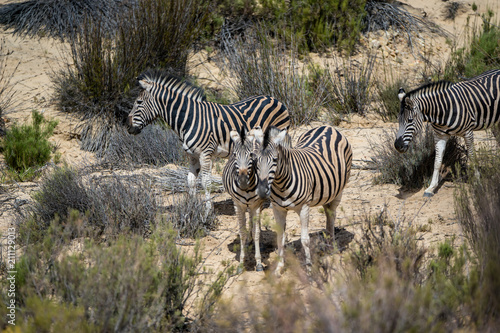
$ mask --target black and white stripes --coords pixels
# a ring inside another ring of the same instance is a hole
[[[250,129],[257,126],[264,128],[272,125],[283,129],[288,128],[290,122],[288,112],[283,104],[272,97],[264,96],[253,97],[230,105],[223,105],[206,101],[205,96],[202,90],[167,74],[161,71],[148,71],[138,76],[138,81],[142,89],[128,118],[129,134],[139,134],[142,128],[158,117],[164,120],[179,137],[183,144],[184,150],[191,155],[191,164],[187,182],[192,190],[195,186],[195,179],[201,171],[202,184],[208,196],[208,192],[213,156],[228,157],[232,147],[229,132],[234,129],[238,132],[243,128]]]
[[[223,170],[223,181],[224,187],[233,200],[239,224],[239,232],[241,245],[240,252],[240,263],[239,270],[243,268],[245,256],[245,248],[249,234],[254,239],[255,247],[256,271],[263,271],[260,250],[260,211],[263,200],[256,194],[257,180],[253,155],[254,138],[252,129],[249,133],[243,128],[240,133],[233,130],[230,134],[233,145],[232,153],[229,158]],[[246,214],[247,210],[249,214],[249,231],[246,227]]]
[[[278,274],[284,265],[283,261],[287,210],[293,210],[300,216],[301,224],[301,241],[306,255],[306,264],[311,265],[308,228],[310,207],[323,205],[327,219],[327,231],[334,239],[334,223],[336,216],[336,209],[340,202],[343,190],[349,178],[352,161],[352,149],[345,136],[330,126],[321,126],[308,131],[299,138],[297,145],[293,148],[283,144],[287,137],[286,131],[271,127],[265,132],[255,131],[254,135],[258,144],[255,149],[256,171],[258,176],[257,193],[261,198],[270,197],[276,222],[278,235],[278,254],[281,258],[276,270]]]
[[[400,89],[399,96],[401,103],[401,110],[399,116],[399,129],[395,142],[395,148],[401,152],[405,152],[413,138],[413,135],[421,130],[424,122],[428,122],[433,126],[436,143],[436,155],[433,178],[429,187],[425,191],[424,196],[432,196],[439,181],[439,172],[446,143],[451,135],[464,136],[470,158],[474,153],[474,146],[473,131],[485,129],[500,121],[500,70],[490,70],[478,76],[466,81],[455,83],[443,81],[425,85],[407,93]]]

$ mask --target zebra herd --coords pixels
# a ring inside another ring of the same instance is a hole
[[[240,269],[243,265],[247,240],[252,237],[255,245],[256,270],[263,270],[260,248],[260,210],[264,201],[270,198],[277,227],[279,261],[275,272],[279,275],[284,265],[284,247],[287,211],[292,210],[299,214],[301,225],[301,241],[305,254],[307,266],[311,265],[308,228],[310,207],[323,206],[326,217],[326,229],[333,243],[336,211],[349,178],[352,162],[352,149],[346,137],[331,126],[318,126],[301,135],[294,147],[287,132],[290,122],[288,110],[280,101],[268,96],[255,96],[230,105],[223,105],[206,101],[203,91],[186,82],[160,71],[147,71],[137,78],[141,90],[128,117],[129,134],[139,134],[142,128],[157,118],[163,119],[179,137],[185,150],[191,157],[190,171],[187,178],[190,191],[195,191],[195,179],[200,173],[208,204],[212,161],[213,156],[229,158],[223,170],[223,185],[233,200],[238,220],[241,245],[240,254]],[[490,128],[500,120],[500,70],[491,70],[469,80],[457,83],[439,82],[425,85],[407,93],[401,89],[398,95],[400,99],[399,128],[394,145],[398,151],[405,152],[415,134],[422,130],[423,122],[428,122],[433,126],[436,142],[435,166],[431,184],[424,192],[424,196],[432,196],[439,182],[439,171],[446,142],[451,135],[464,136],[470,158],[474,152],[472,131]],[[246,212],[249,213],[249,230],[247,230]]]

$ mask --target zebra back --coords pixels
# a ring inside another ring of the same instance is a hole
[[[129,115],[129,132],[136,134],[144,127],[159,117],[165,120],[168,124],[179,136],[186,151],[195,155],[206,154],[227,157],[231,149],[232,142],[228,133],[232,130],[240,132],[242,128],[249,130],[254,127],[259,126],[265,129],[271,125],[283,129],[288,128],[290,121],[287,109],[280,101],[268,96],[255,96],[233,104],[225,105],[206,101],[205,96],[202,90],[171,76],[159,71],[148,71],[138,77],[139,83],[143,89],[134,103],[134,107]]]
[[[349,178],[352,161],[352,150],[347,138],[331,126],[322,126],[309,130],[300,137],[294,149],[281,144],[283,135],[281,131],[271,127],[263,136],[256,135],[256,140],[262,143],[257,152],[257,171],[259,179],[259,186],[257,190],[260,194],[264,194],[260,187],[266,183],[270,186],[270,194],[272,201],[283,207],[296,207],[306,203],[311,206],[323,205],[334,200],[344,188]]]
[[[455,83],[443,81],[428,84],[420,87],[402,96],[400,117],[407,122],[408,116],[415,108],[422,113],[422,120],[430,122],[436,131],[451,135],[463,135],[467,132],[489,128],[500,120],[500,70],[490,70],[468,80]]]

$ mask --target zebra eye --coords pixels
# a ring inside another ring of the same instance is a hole
[[[143,102],[143,100],[138,100],[136,101],[138,105],[141,105]]]
[[[411,117],[409,117],[408,120],[409,122],[413,122],[413,118]]]

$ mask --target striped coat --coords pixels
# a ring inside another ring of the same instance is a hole
[[[257,96],[229,105],[207,102],[202,90],[160,71],[148,71],[138,76],[138,81],[142,89],[134,104],[133,108],[128,117],[129,134],[139,134],[142,128],[158,118],[163,119],[179,137],[182,142],[184,150],[191,156],[190,171],[188,175],[188,185],[194,192],[196,176],[201,173],[203,187],[208,197],[213,156],[228,157],[232,147],[229,132],[234,129],[238,132],[243,128],[248,129],[258,126],[265,128],[272,125],[283,129],[288,128],[290,122],[288,111],[282,103],[269,96]]]
[[[293,210],[300,216],[301,224],[301,240],[306,256],[306,262],[309,266],[311,262],[309,246],[308,224],[310,207],[323,205],[327,220],[326,227],[328,233],[334,238],[334,223],[336,216],[336,209],[340,202],[343,190],[348,182],[352,161],[352,150],[347,138],[331,126],[322,126],[310,130],[302,135],[294,149],[281,144],[287,135],[285,130],[280,130],[272,127],[265,132],[255,133],[256,140],[259,144],[256,153],[256,166],[258,178],[257,193],[262,198],[270,197],[273,204],[273,211],[278,227],[278,251],[280,259],[277,269],[278,275],[284,264],[283,260],[286,220],[287,211]]]
[[[432,125],[436,142],[436,157],[431,185],[424,191],[424,196],[432,196],[439,182],[439,170],[441,166],[446,143],[450,136],[455,135],[464,137],[470,158],[474,153],[474,144],[473,131],[489,128],[500,121],[500,70],[491,70],[469,80],[456,83],[443,81],[425,85],[407,93],[402,89],[398,92],[401,103],[399,118],[399,128],[394,145],[398,151],[405,152],[413,138],[414,134],[422,130],[423,122],[428,122]]]

